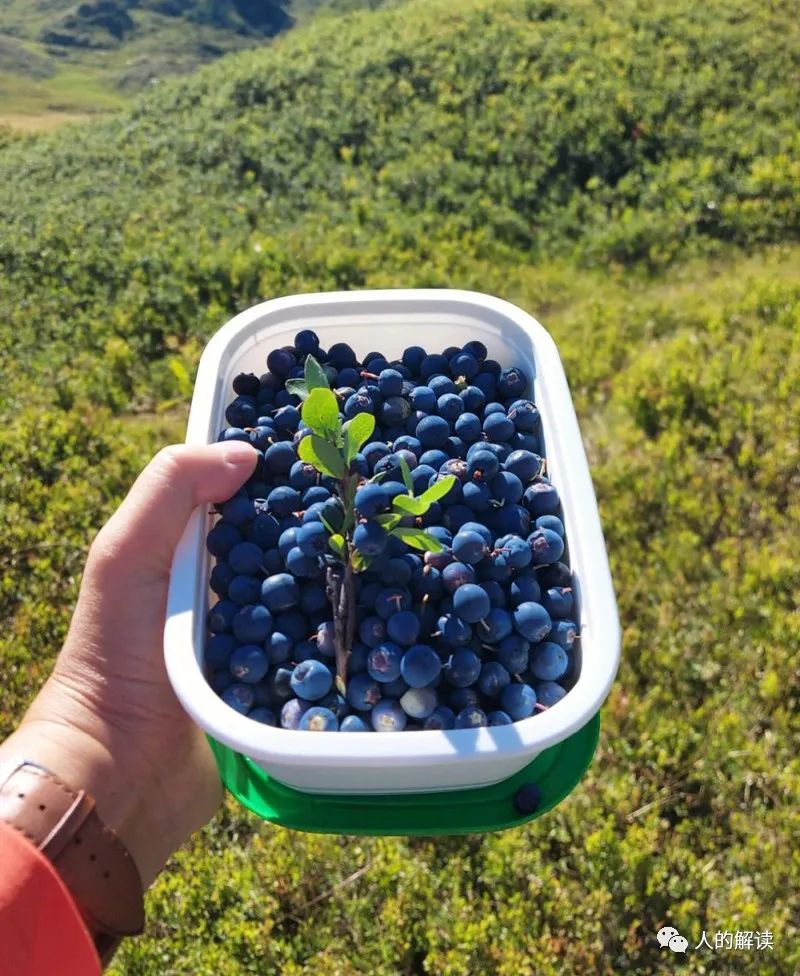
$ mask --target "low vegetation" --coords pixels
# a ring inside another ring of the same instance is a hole
[[[196,364],[204,342],[232,313],[266,297],[309,290],[415,285],[475,288],[516,301],[541,319],[560,345],[592,466],[624,627],[623,664],[602,718],[601,745],[587,779],[560,808],[528,827],[500,835],[445,839],[354,839],[296,834],[258,822],[233,803],[174,860],[148,897],[148,933],[122,949],[112,972],[126,976],[278,974],[508,976],[590,973],[788,974],[800,965],[798,815],[800,527],[800,246],[798,242],[797,21],[791,4],[635,2],[607,9],[587,0],[428,0],[397,9],[321,19],[262,50],[228,58],[184,81],[163,84],[116,118],[33,139],[7,139],[0,149],[2,397],[0,435],[2,728],[9,731],[42,680],[65,632],[88,541],[156,446],[181,437]],[[695,949],[703,932],[771,931],[774,949]],[[691,944],[684,960],[658,948],[654,933],[665,923],[677,927]]]

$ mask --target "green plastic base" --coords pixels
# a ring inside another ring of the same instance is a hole
[[[544,751],[526,767],[509,779],[491,786],[453,791],[409,794],[373,795],[366,794],[324,795],[306,793],[276,782],[250,760],[209,738],[224,784],[241,803],[262,818],[279,825],[300,831],[357,835],[449,835],[503,830],[523,824],[548,812],[566,797],[578,784],[591,763],[598,740],[600,724],[598,713],[585,726],[566,740]],[[542,802],[533,814],[520,816],[512,803],[519,786],[534,781],[542,791]]]

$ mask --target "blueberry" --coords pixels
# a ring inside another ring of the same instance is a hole
[[[280,377],[285,377],[289,372],[297,363],[296,357],[290,352],[284,349],[275,349],[270,352],[267,358],[267,366],[270,371]]]
[[[542,458],[530,451],[524,450],[513,450],[506,459],[503,466],[505,470],[515,475],[523,482],[529,482],[540,475],[542,468]]]
[[[449,699],[448,703],[456,713],[469,706],[475,706],[479,705],[481,701],[481,697],[475,687],[460,687],[449,690]]]
[[[235,639],[232,635],[220,633],[221,634],[215,634],[206,642],[204,655],[206,663],[211,667],[215,669],[219,669],[228,668],[231,655],[236,647],[237,643]]]
[[[412,687],[400,697],[400,704],[404,712],[410,717],[416,719],[426,719],[432,714],[438,703],[438,696],[436,691],[431,687],[416,688]]]
[[[233,548],[242,541],[242,534],[237,526],[225,521],[218,521],[206,536],[206,544],[209,552],[218,559],[225,559]]]
[[[305,329],[298,332],[295,337],[294,344],[296,350],[300,355],[310,354],[315,355],[319,348],[319,339],[316,333],[309,329]]]
[[[354,501],[355,507],[359,514],[366,518],[371,518],[387,510],[389,503],[389,498],[381,484],[366,484],[357,490]]]
[[[387,622],[387,632],[390,640],[403,647],[410,647],[419,638],[420,628],[420,622],[417,614],[411,611],[402,611],[391,616]]]
[[[481,708],[471,705],[463,709],[455,716],[455,729],[467,729],[487,726],[488,722],[486,714]]]
[[[534,813],[540,806],[542,799],[542,793],[540,787],[534,783],[526,783],[517,790],[513,799],[514,807],[519,814],[525,816]]]
[[[407,723],[407,717],[398,701],[390,699],[381,699],[372,709],[370,715],[373,728],[376,732],[388,732],[403,731]]]
[[[565,546],[563,538],[554,531],[544,528],[538,528],[528,538],[528,543],[531,549],[534,565],[548,565],[557,562],[563,554]]]
[[[511,679],[509,673],[503,665],[495,661],[488,661],[482,666],[477,683],[478,689],[485,695],[490,698],[496,698],[509,683]]]
[[[328,541],[329,535],[327,530],[321,522],[312,521],[303,525],[297,533],[297,545],[306,556],[317,557],[326,554],[328,550]]]
[[[228,556],[228,560],[232,569],[239,575],[252,575],[259,572],[261,566],[262,554],[261,548],[251,542],[244,541],[239,543],[232,548]]]
[[[271,700],[277,704],[287,701],[292,697],[292,687],[291,683],[292,673],[292,668],[283,668],[279,667],[270,672],[266,682],[267,692]]]
[[[439,396],[437,402],[437,411],[439,416],[453,424],[464,411],[464,402],[457,393],[449,392]]]
[[[439,354],[430,354],[425,357],[421,363],[419,369],[420,375],[426,380],[433,375],[442,373],[447,369],[448,365],[447,358]]]
[[[489,727],[495,727],[513,724],[513,721],[507,713],[501,710],[497,710],[487,713],[487,723]]]
[[[440,705],[435,708],[424,722],[423,728],[426,730],[452,730],[455,726],[455,714],[452,709]]]
[[[273,489],[268,495],[267,502],[270,510],[277,518],[282,519],[299,510],[302,504],[299,492],[295,489],[288,486],[280,486]]]
[[[223,598],[228,595],[228,589],[235,575],[229,565],[225,562],[218,562],[212,569],[209,578],[209,586],[219,597]]]
[[[361,673],[355,675],[348,680],[346,694],[347,702],[358,711],[364,711],[372,709],[374,705],[380,701],[382,693],[379,685],[369,674]]]
[[[543,681],[536,684],[535,688],[537,699],[541,704],[547,707],[552,707],[566,695],[565,689],[559,684],[554,681]]]
[[[547,514],[556,514],[559,508],[560,500],[557,488],[548,482],[538,481],[529,485],[526,489],[523,497],[523,501],[532,516],[537,517]]]
[[[474,480],[485,480],[490,481],[499,471],[499,462],[497,456],[490,450],[486,449],[486,445],[480,445],[480,449],[470,455],[469,451],[467,457],[467,476]]]
[[[466,443],[471,444],[479,440],[482,430],[482,426],[480,418],[474,413],[470,412],[465,412],[460,414],[455,421],[454,428],[456,435],[462,439]]]
[[[462,562],[451,562],[446,565],[442,571],[442,582],[446,593],[453,594],[461,587],[467,584],[474,583],[476,576],[474,568],[466,563]]]
[[[574,603],[572,589],[569,587],[551,587],[542,595],[541,602],[553,620],[569,617],[572,612]]]
[[[320,575],[320,567],[319,560],[305,555],[299,547],[295,546],[286,554],[286,568],[289,573],[295,577],[300,577],[313,578]]]
[[[453,613],[445,613],[438,618],[437,627],[446,646],[451,647],[457,647],[462,646],[468,643],[472,637],[472,629],[470,625],[462,620]]]
[[[206,624],[209,630],[213,633],[222,633],[230,631],[233,619],[236,614],[239,610],[239,606],[230,600],[221,600],[211,607],[207,615]]]
[[[523,673],[528,668],[529,660],[529,652],[530,644],[528,640],[516,634],[511,634],[499,642],[497,653],[497,659],[510,674],[515,675]]]
[[[370,726],[359,715],[351,714],[344,717],[341,721],[339,729],[342,732],[367,732],[371,730]]]
[[[273,549],[277,545],[281,533],[278,521],[273,515],[266,512],[259,512],[254,519],[247,527],[245,531],[247,539],[263,550]]]
[[[456,688],[466,688],[475,683],[479,676],[481,669],[481,660],[473,651],[466,649],[459,649],[454,652],[444,670],[445,676],[448,682]]]
[[[518,605],[513,614],[515,629],[521,636],[535,643],[541,641],[550,633],[552,624],[549,616],[544,608],[536,602],[523,602]]]
[[[478,360],[470,352],[462,350],[451,359],[449,363],[449,369],[454,376],[467,380],[471,380],[479,371],[479,367]]]
[[[243,644],[236,648],[230,658],[230,669],[233,676],[239,681],[253,684],[262,680],[268,671],[269,660],[263,648],[253,644]]]
[[[227,407],[225,413],[226,420],[232,427],[240,429],[251,427],[255,425],[259,415],[258,407],[254,398],[247,396],[237,396]]]
[[[530,529],[530,516],[527,510],[522,505],[507,504],[493,513],[486,519],[498,534],[514,534],[526,537]]]
[[[464,564],[472,565],[479,562],[486,555],[487,547],[485,538],[479,533],[461,528],[453,539],[453,552],[457,560]]]
[[[573,620],[566,619],[560,619],[553,622],[552,629],[547,636],[549,641],[557,644],[568,651],[572,649],[575,640],[577,636],[577,627]]]
[[[558,534],[563,540],[565,537],[565,529],[562,520],[557,516],[550,514],[537,517],[535,521],[535,528],[548,529]]]
[[[264,458],[265,469],[273,476],[282,475],[288,475],[292,467],[297,460],[297,456],[295,448],[292,443],[284,441],[273,444],[265,451]]]
[[[313,659],[309,659],[300,663],[294,668],[291,678],[291,686],[296,695],[306,700],[314,701],[323,697],[330,691],[333,683],[333,677],[329,668],[323,663]]]
[[[471,481],[464,485],[462,491],[462,496],[464,504],[472,511],[477,513],[486,512],[491,508],[493,500],[492,492],[487,484],[482,481]]]
[[[513,630],[513,618],[505,609],[493,607],[479,625],[479,633],[482,641],[491,644],[496,644],[511,634]]]
[[[538,428],[540,421],[540,417],[538,409],[532,401],[525,399],[518,399],[511,404],[508,411],[509,418],[513,420],[516,428],[520,431],[529,432],[534,431]]]
[[[525,391],[528,385],[528,379],[525,373],[518,367],[511,367],[502,370],[499,377],[497,387],[499,393],[504,397],[520,397]]]
[[[400,670],[403,678],[411,688],[422,688],[430,685],[438,676],[441,670],[441,660],[434,650],[430,646],[423,644],[416,644],[408,649],[402,656]]]
[[[375,601],[375,612],[384,620],[388,620],[391,615],[400,611],[410,609],[412,605],[411,594],[405,587],[386,587],[378,592]]]
[[[389,641],[384,641],[372,649],[367,658],[367,671],[372,679],[381,683],[392,682],[401,675],[401,661],[403,657],[403,652],[401,647]]]
[[[403,376],[396,369],[386,368],[380,372],[378,380],[378,385],[380,393],[385,397],[398,397],[402,394],[403,382]]]
[[[467,583],[456,589],[453,598],[453,608],[456,615],[466,622],[472,624],[483,619],[490,613],[491,605],[488,595],[481,587],[473,583]]]
[[[252,686],[244,683],[236,682],[227,686],[221,693],[222,700],[229,706],[241,714],[246,714],[252,706],[254,698],[254,694]]]
[[[271,611],[275,613],[289,609],[297,605],[300,597],[300,587],[296,580],[288,573],[280,573],[269,576],[261,585],[261,602]]]
[[[450,427],[448,422],[444,418],[436,416],[427,416],[420,421],[416,428],[415,433],[424,448],[441,448],[446,442],[450,434]]]
[[[512,717],[513,721],[519,721],[532,715],[536,701],[536,695],[532,687],[526,684],[518,683],[511,683],[504,688],[500,695],[500,708]]]
[[[504,589],[500,582],[489,579],[480,583],[481,588],[486,592],[489,597],[492,609],[498,608],[505,609],[507,605],[507,597]]]
[[[531,563],[533,556],[530,545],[520,537],[511,535],[501,543],[498,540],[498,546],[503,552],[508,562],[512,569],[517,570],[523,569]]]
[[[383,552],[388,539],[386,530],[376,522],[362,521],[356,527],[353,533],[353,547],[364,556],[376,556]]]
[[[223,505],[222,510],[222,517],[225,522],[238,527],[244,527],[255,518],[256,514],[255,506],[252,500],[244,496],[235,496]]]
[[[518,606],[523,603],[528,602],[539,603],[541,599],[541,589],[536,574],[532,571],[519,573],[511,584],[509,590],[509,594],[511,601],[514,606]]]
[[[234,392],[239,395],[255,396],[259,393],[260,387],[260,382],[258,377],[252,373],[241,373],[235,377],[232,384]]]
[[[507,418],[504,414],[498,413],[493,413],[485,417],[483,425],[483,431],[488,439],[494,441],[508,441],[513,436],[515,429],[512,421]]]
[[[316,640],[317,649],[322,656],[328,658],[335,658],[335,626],[333,621],[321,621],[317,627]]]
[[[282,664],[289,660],[292,653],[294,642],[288,635],[277,630],[273,630],[273,632],[267,640],[265,644],[265,648],[268,659],[271,664]]]
[[[231,601],[241,606],[258,602],[260,598],[261,586],[261,581],[257,576],[247,575],[238,575],[232,579],[228,588],[228,596]]]
[[[259,706],[252,709],[248,713],[248,718],[254,721],[270,726],[276,726],[277,722],[275,714],[271,709],[265,706]]]
[[[231,621],[231,629],[241,643],[249,643],[260,644],[264,642],[270,634],[273,626],[273,619],[268,609],[261,605],[247,605],[237,609],[237,612]]]
[[[330,709],[319,706],[315,706],[306,710],[299,719],[298,728],[304,731],[338,731],[339,726],[337,717]]]
[[[414,374],[419,372],[422,362],[426,358],[427,354],[423,347],[417,346],[413,346],[406,348],[402,355],[402,364]]]
[[[280,719],[280,724],[283,729],[298,729],[303,715],[312,707],[312,703],[308,701],[296,698],[292,698],[285,702],[281,708]]]

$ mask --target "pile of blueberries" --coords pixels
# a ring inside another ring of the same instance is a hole
[[[316,333],[304,329],[291,345],[270,352],[265,375],[237,375],[220,440],[246,440],[259,451],[255,471],[242,489],[215,509],[221,514],[206,540],[215,561],[209,584],[220,600],[209,610],[205,658],[211,685],[230,707],[256,721],[289,729],[356,731],[446,730],[504,725],[531,717],[563,698],[573,670],[573,647],[577,634],[558,492],[547,478],[539,410],[525,395],[530,380],[519,367],[501,368],[478,340],[434,354],[412,346],[395,362],[374,351],[360,361],[346,342],[321,350]],[[333,614],[326,591],[326,569],[334,557],[328,545],[329,531],[341,528],[345,513],[334,480],[298,458],[297,445],[309,432],[301,420],[300,398],[285,387],[288,380],[301,379],[307,354],[322,364],[346,421],[361,412],[374,413],[377,426],[351,466],[364,480],[355,497],[354,547],[369,559],[369,569],[356,575],[358,617],[344,696],[336,688]],[[421,527],[441,543],[441,552],[412,551],[375,521],[406,488],[400,458],[406,460],[416,497],[443,475],[456,476],[451,490],[421,517],[409,516],[405,524]]]

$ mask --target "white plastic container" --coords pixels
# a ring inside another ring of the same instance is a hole
[[[199,366],[186,437],[187,443],[212,443],[225,425],[224,411],[233,396],[231,382],[239,372],[263,373],[269,350],[292,342],[300,328],[313,328],[325,349],[339,340],[349,343],[360,357],[373,348],[394,359],[408,346],[418,344],[434,352],[478,338],[500,364],[523,366],[533,378],[533,396],[542,418],[549,474],[561,495],[581,636],[575,645],[575,684],[556,706],[510,726],[464,730],[350,734],[332,732],[310,733],[273,728],[251,721],[228,707],[207,684],[202,663],[211,561],[204,546],[211,519],[206,508],[194,512],[174,558],[165,629],[165,658],[170,680],[184,708],[203,730],[219,742],[252,759],[274,779],[310,793],[391,793],[441,790],[488,785],[506,779],[532,761],[543,749],[565,739],[592,719],[606,697],[617,670],[620,651],[619,622],[595,496],[572,402],[557,348],[544,327],[517,306],[487,295],[467,291],[419,289],[324,293],[292,296],[264,302],[232,318],[208,343]]]

